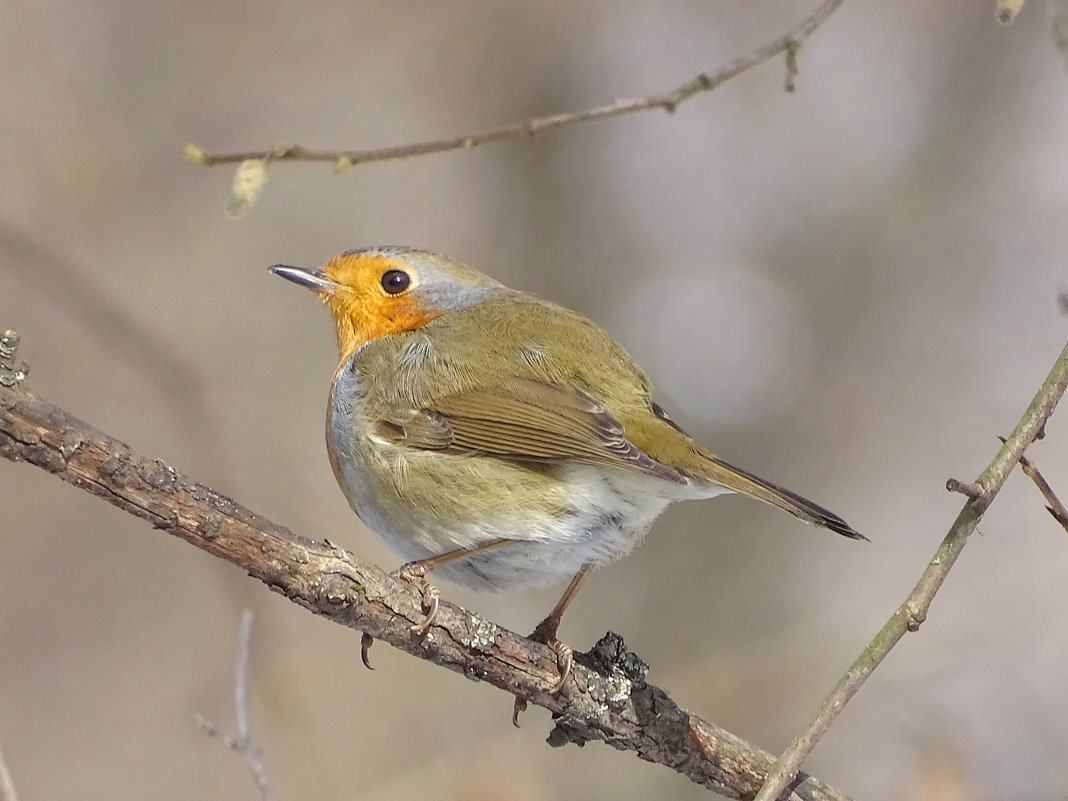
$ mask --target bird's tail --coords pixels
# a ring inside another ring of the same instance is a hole
[[[732,491],[740,493],[775,506],[809,523],[825,528],[852,539],[867,540],[864,536],[855,530],[841,518],[828,510],[792,492],[721,460],[717,457],[709,456],[710,469],[703,471],[708,479]]]

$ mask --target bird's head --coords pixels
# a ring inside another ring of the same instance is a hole
[[[365,343],[377,337],[416,329],[447,312],[468,307],[504,289],[502,285],[482,273],[438,254],[406,247],[381,246],[359,250],[347,251],[317,269],[280,265],[269,267],[270,272],[314,291],[329,309],[335,323],[339,352],[343,358]]]

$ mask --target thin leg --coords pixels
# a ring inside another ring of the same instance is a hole
[[[593,566],[583,565],[554,606],[552,611],[535,628],[530,638],[546,645],[553,649],[560,668],[560,678],[549,692],[559,693],[571,672],[571,649],[557,639],[556,634],[560,627],[560,620],[564,617],[564,612],[574,599]]]
[[[429,608],[426,616],[422,621],[412,626],[411,630],[421,636],[433,622],[438,610],[440,594],[439,590],[425,579],[427,573],[454,561],[516,541],[507,539],[496,539],[468,549],[459,548],[431,557],[406,563],[390,575],[394,577],[412,584],[421,590],[423,606]]]
[[[471,548],[457,548],[438,555],[410,562],[402,566],[397,572],[411,568],[422,568],[425,574],[453,561],[484,551],[490,550],[517,541],[512,539],[500,538],[483,543]]]
[[[484,551],[490,550],[515,541],[502,538],[490,541],[469,549],[459,548],[431,557],[406,563],[389,575],[413,585],[421,591],[423,605],[429,609],[423,621],[411,626],[411,630],[418,635],[425,633],[435,618],[440,604],[440,591],[425,579],[427,573],[453,561]],[[364,632],[361,641],[361,658],[366,668],[374,670],[369,661],[369,650],[375,639]]]
[[[563,614],[575,596],[591,570],[591,565],[587,564],[582,567],[572,579],[562,596],[548,616],[537,625],[530,637],[549,646],[557,655],[559,674],[559,679],[549,692],[556,693],[562,689],[571,671],[573,659],[572,649],[557,638],[557,633]]]
[[[549,646],[557,656],[559,675],[559,679],[549,691],[555,694],[561,690],[570,674],[573,662],[573,650],[557,638],[558,629],[564,612],[593,568],[588,564],[582,567],[572,579],[562,596],[547,617],[540,622],[530,638]],[[512,723],[518,728],[518,715],[527,709],[527,700],[516,697],[513,709]]]

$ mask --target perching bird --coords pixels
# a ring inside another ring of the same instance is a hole
[[[539,586],[570,577],[568,590],[532,635],[555,650],[560,669],[558,692],[571,672],[571,650],[556,638],[561,616],[590,569],[624,557],[640,543],[656,517],[673,501],[709,498],[732,491],[769,503],[805,521],[854,539],[865,539],[837,515],[796,494],[730,464],[698,445],[653,401],[650,381],[621,345],[596,324],[574,312],[527,293],[509,289],[488,276],[439,254],[406,247],[376,247],[346,252],[317,269],[275,265],[270,271],[314,291],[327,306],[335,322],[340,361],[332,381],[326,427],[329,458],[341,490],[364,523],[409,562],[397,574],[421,587],[428,614],[413,630],[425,632],[437,612],[438,593],[423,577],[429,571],[479,591]]]

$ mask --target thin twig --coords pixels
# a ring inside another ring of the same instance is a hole
[[[254,615],[247,609],[242,615],[238,635],[238,644],[234,675],[234,696],[235,716],[237,729],[235,735],[229,735],[201,716],[196,716],[196,722],[209,736],[222,742],[229,748],[241,756],[256,785],[261,801],[273,801],[273,795],[263,762],[261,752],[252,737],[248,704],[247,700],[252,627]]]
[[[17,795],[13,780],[3,755],[2,751],[0,751],[0,801],[17,801]]]
[[[246,743],[251,739],[247,698],[247,692],[253,613],[249,610],[244,610],[239,627],[238,641],[239,645],[235,662],[235,683],[234,688],[235,716],[237,727],[237,736]]]
[[[974,484],[963,482],[955,478],[951,478],[946,481],[946,487],[947,491],[959,493],[971,498],[978,498],[982,493],[981,489]]]
[[[812,718],[774,764],[755,801],[775,801],[790,784],[804,760],[844,707],[905,633],[918,631],[935,596],[979,521],[1028,447],[1035,439],[1056,407],[1068,384],[1068,345],[1066,345],[1037,394],[1012,433],[993,460],[973,484],[979,493],[968,499],[912,591],[823,701]]]
[[[1022,457],[1020,463],[1023,472],[1032,479],[1036,486],[1043,495],[1047,502],[1046,508],[1057,522],[1068,531],[1068,510],[1039,471],[1029,459]]]
[[[185,541],[235,565],[304,608],[390,644],[404,651],[552,711],[555,725],[549,739],[554,745],[602,740],[621,750],[630,750],[643,759],[671,767],[697,783],[731,798],[752,798],[774,757],[679,707],[662,689],[616,675],[606,676],[578,663],[561,693],[550,692],[558,677],[557,657],[548,647],[513,633],[479,615],[442,601],[434,624],[422,638],[412,634],[411,625],[424,619],[421,592],[332,544],[305,539],[257,515],[210,488],[190,481],[164,462],[137,454],[127,446],[19,387],[0,387],[0,457],[32,464]],[[802,777],[793,785],[792,801],[846,801],[845,795],[813,777]]]
[[[460,136],[375,149],[355,150],[316,150],[297,145],[276,147],[263,151],[248,151],[212,154],[195,145],[186,145],[181,152],[190,161],[207,166],[243,162],[255,159],[269,159],[275,161],[308,161],[331,162],[340,170],[361,163],[404,158],[460,149],[466,149],[504,140],[535,137],[561,127],[657,109],[673,113],[679,105],[695,95],[713,90],[726,81],[782,53],[787,53],[786,91],[793,91],[797,67],[796,59],[799,48],[830,16],[845,0],[825,0],[811,13],[784,33],[761,47],[714,70],[700,73],[671,91],[636,99],[621,99],[592,108],[531,118],[520,122]]]
[[[1036,466],[1025,456],[1021,456],[1020,461],[1021,469],[1033,482],[1042,494],[1047,503],[1046,509],[1057,522],[1068,531],[1068,510]],[[999,437],[1004,444],[1004,437]]]

